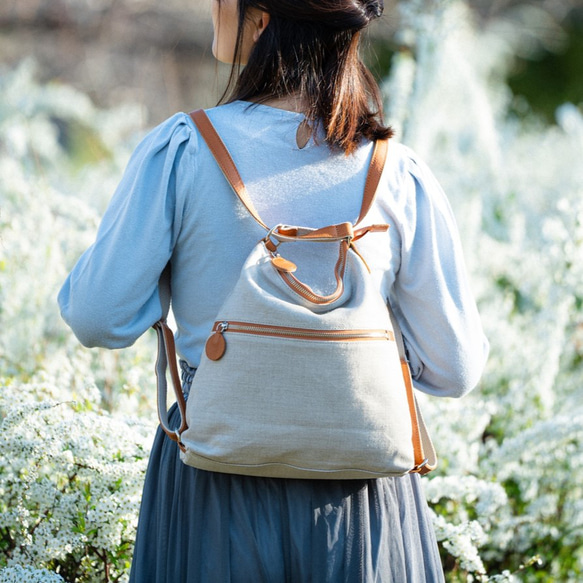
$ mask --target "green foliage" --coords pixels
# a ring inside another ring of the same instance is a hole
[[[516,58],[508,81],[510,87],[515,94],[525,98],[527,102],[534,112],[543,116],[550,123],[555,123],[555,109],[563,103],[568,102],[583,106],[583,44],[583,21],[574,20],[565,32],[566,36],[563,46],[554,50],[542,47],[534,54],[528,54],[520,58]]]

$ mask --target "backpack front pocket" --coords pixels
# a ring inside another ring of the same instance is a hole
[[[296,340],[323,342],[385,341],[394,341],[394,333],[390,330],[375,329],[361,330],[320,330],[243,322],[229,321],[216,321],[213,327],[212,332],[205,346],[206,356],[211,360],[216,361],[222,358],[227,348],[227,341],[224,334],[246,334],[277,338],[284,338]]]

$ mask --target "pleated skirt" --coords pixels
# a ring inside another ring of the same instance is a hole
[[[178,447],[158,428],[146,476],[130,578],[130,583],[434,583],[445,581],[432,524],[418,475],[368,480],[298,480],[254,477],[208,472],[187,466],[180,460]],[[170,413],[170,421],[178,426],[179,414],[175,404]],[[187,385],[193,375],[186,374]]]

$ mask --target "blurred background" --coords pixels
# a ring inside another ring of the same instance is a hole
[[[36,59],[39,82],[58,80],[87,93],[98,106],[108,108],[125,102],[143,104],[146,125],[155,125],[176,111],[215,104],[221,93],[223,67],[216,64],[210,52],[212,33],[209,0],[31,0],[3,0],[0,4],[0,66],[11,68],[28,56]],[[557,105],[566,102],[583,104],[583,0],[469,0],[479,27],[501,17],[515,21],[517,27],[531,36],[531,40],[516,57],[508,83],[514,93],[524,97],[531,108],[552,122]],[[371,63],[378,77],[385,78],[389,71],[391,54],[398,48],[395,38],[399,23],[395,0],[386,0],[385,15],[371,31]]]
[[[388,119],[402,140],[428,162],[447,193],[459,225],[472,284],[491,346],[489,363],[479,387],[463,401],[419,396],[440,457],[440,466],[424,484],[449,583],[582,583],[583,577],[583,163],[583,0],[404,0],[402,0],[386,0],[385,15],[370,29],[365,58],[381,82]],[[208,0],[0,0],[0,429],[0,583],[98,583],[127,580],[144,473],[156,418],[153,367],[156,337],[151,331],[125,351],[84,350],[59,317],[56,294],[79,255],[93,242],[97,226],[133,149],[145,131],[176,112],[214,105],[220,97],[228,67],[216,64],[210,52],[212,31]]]

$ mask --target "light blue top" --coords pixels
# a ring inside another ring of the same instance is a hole
[[[177,328],[176,340],[179,356],[196,368],[218,310],[234,284],[244,260],[264,232],[237,200],[188,115],[180,112],[150,132],[135,151],[100,226],[95,243],[83,254],[61,289],[58,299],[63,317],[84,345],[117,348],[129,346],[162,316],[157,282],[168,261],[172,258],[172,305]],[[387,161],[375,204],[363,223],[389,223],[389,232],[368,234],[356,245],[366,260],[382,293],[392,305],[403,332],[417,389],[439,396],[462,396],[478,383],[489,348],[468,283],[457,227],[448,201],[429,169],[407,148],[391,140]],[[370,143],[363,144],[353,156],[333,152],[324,144],[312,140],[304,150],[296,147],[295,134],[303,115],[261,105],[250,107],[248,103],[237,102],[208,110],[208,115],[229,149],[263,221],[270,226],[280,223],[316,227],[357,219],[372,148]],[[332,284],[333,259],[318,263],[301,244],[285,255],[303,267],[298,277],[322,292]]]

